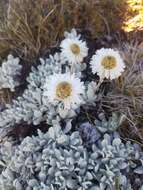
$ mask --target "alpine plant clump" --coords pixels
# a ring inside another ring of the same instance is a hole
[[[7,105],[7,107],[4,111],[0,113],[0,127],[5,130],[9,127],[16,125],[14,124],[19,124],[23,121],[28,123],[28,124],[32,123],[36,125],[43,121],[47,121],[47,123],[51,123],[53,121],[59,121],[63,118],[71,118],[76,115],[76,110],[80,105],[85,103],[85,100],[90,101],[89,91],[93,93],[95,89],[91,86],[89,81],[86,87],[84,87],[83,83],[80,78],[81,74],[78,69],[75,77],[68,74],[64,74],[67,78],[65,82],[62,78],[63,74],[62,73],[65,68],[68,73],[71,71],[68,65],[61,60],[61,55],[57,53],[53,56],[50,55],[46,60],[40,59],[41,63],[36,70],[33,66],[32,71],[27,79],[28,83],[29,83],[28,88],[24,91],[23,95],[14,100],[12,105]],[[51,100],[48,94],[50,89],[47,89],[50,83],[51,85],[53,76],[57,76],[61,79],[59,83],[55,81],[55,86],[51,86],[53,92],[51,93],[55,94],[55,99]],[[66,100],[66,95],[64,94],[65,88],[70,87],[69,91],[70,95]],[[78,81],[80,89],[76,89],[76,87],[72,85],[76,82],[74,81]],[[69,109],[63,106],[66,105]]]
[[[69,33],[65,31],[65,37],[59,46],[59,51],[52,55],[50,55],[46,58],[40,58],[40,62],[37,67],[32,67],[28,78],[27,79],[28,84],[26,89],[23,94],[15,99],[11,105],[7,105],[0,113],[0,136],[3,141],[0,146],[0,189],[5,190],[103,190],[112,190],[116,189],[127,190],[141,189],[143,185],[141,180],[143,177],[143,153],[139,145],[134,144],[129,141],[123,141],[117,131],[125,117],[121,115],[107,113],[102,106],[102,97],[107,94],[106,84],[119,78],[125,70],[126,66],[124,61],[118,51],[110,48],[102,48],[98,50],[90,57],[88,44],[74,29]],[[21,67],[19,64],[19,59],[9,55],[7,62],[3,63],[1,69],[0,88],[10,88],[12,91],[18,84],[14,77],[20,75]],[[24,138],[16,138],[15,141],[4,141],[3,136],[8,137],[12,131],[14,127],[20,127],[20,125],[29,127],[38,126],[41,130],[35,131],[33,136],[29,136]],[[43,125],[47,127],[45,134],[42,130]]]
[[[1,148],[1,154],[5,150],[5,156],[2,156],[1,164],[3,168],[0,177],[0,188],[8,190],[33,190],[31,189],[40,190],[64,190],[69,189],[74,190],[79,190],[86,189],[84,190],[104,189],[113,190],[118,183],[121,190],[132,189],[131,181],[128,179],[128,175],[138,173],[138,176],[143,173],[143,155],[140,151],[140,148],[128,142],[125,145],[120,138],[106,134],[101,138],[98,139],[97,143],[92,145],[91,150],[85,148],[79,132],[68,132],[67,134],[62,131],[60,126],[56,125],[48,129],[50,130],[44,134],[38,129],[38,136],[27,137],[23,139],[20,145],[15,145],[15,147],[11,149],[11,153],[7,154],[7,149],[9,153],[11,145]],[[141,184],[141,180],[137,177],[133,179],[139,184]]]
[[[91,80],[92,79],[88,80],[89,77],[85,70],[87,66],[83,59],[87,56],[88,50],[87,44],[82,40],[80,35],[78,35],[76,31],[72,29],[71,33],[65,33],[65,39],[61,43],[61,52],[53,55],[49,55],[49,57],[45,59],[40,58],[40,65],[36,68],[33,67],[31,73],[27,79],[28,85],[27,89],[24,91],[23,95],[14,100],[12,105],[8,105],[4,111],[0,113],[0,121],[1,135],[7,131],[11,130],[11,127],[22,122],[37,125],[44,121],[51,125],[53,121],[59,122],[62,119],[70,119],[74,117],[79,112],[82,105],[88,106],[89,105],[95,105],[96,99],[98,102],[98,94],[101,96],[98,92],[99,88],[103,81],[106,76],[102,76],[107,72],[103,72],[99,82],[95,81],[95,79]],[[105,65],[111,64],[112,60],[105,59],[104,62]],[[117,66],[118,64],[117,56],[114,57],[114,61]],[[107,68],[109,73],[113,68]],[[64,45],[66,40],[68,41],[67,46]],[[106,50],[104,55],[108,57],[110,52],[106,55]],[[102,49],[102,58],[104,59]],[[115,56],[113,52],[112,57]],[[104,67],[102,67],[102,72],[104,69]],[[92,61],[92,65],[94,64]],[[83,80],[86,78],[87,80]],[[94,71],[95,74],[95,68]]]
[[[11,91],[15,91],[15,87],[19,86],[20,82],[19,84],[19,79],[21,72],[22,66],[19,64],[20,60],[17,56],[17,58],[15,58],[11,55],[9,54],[7,58],[7,60],[3,61],[1,66],[0,69],[0,90],[4,88],[7,88],[11,90]]]

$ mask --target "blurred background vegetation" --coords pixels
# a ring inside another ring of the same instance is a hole
[[[81,30],[89,32],[92,38],[96,38],[107,34],[111,35],[114,33],[119,32],[123,30],[129,32],[134,31],[132,30],[142,29],[141,24],[143,24],[142,14],[143,6],[143,1],[137,0],[69,0],[5,0],[1,0],[0,3],[1,10],[0,11],[0,54],[2,57],[10,51],[13,51],[20,56],[25,59],[29,62],[40,55],[48,51],[48,47],[55,47],[60,39],[63,37],[63,33],[65,30],[69,30],[75,27]],[[134,22],[131,21],[136,18]]]

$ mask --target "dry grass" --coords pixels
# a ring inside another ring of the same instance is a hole
[[[20,56],[30,61],[42,54],[48,51],[48,47],[55,47],[60,39],[62,38],[65,30],[69,30],[74,27],[83,30],[88,30],[93,38],[98,37],[104,34],[104,35],[113,31],[120,30],[123,22],[123,18],[126,11],[126,0],[87,0],[35,0],[10,0],[10,3],[8,5],[7,15],[1,23],[0,30],[0,55],[5,55],[8,51],[13,51]]]
[[[138,30],[143,31],[143,0],[127,0],[128,7],[125,19],[125,24],[124,22],[123,28],[126,32],[130,32]]]
[[[143,130],[141,130],[143,121],[143,64],[142,60],[143,56],[143,50],[139,44],[138,43],[135,43],[131,44],[123,44],[121,50],[121,52],[123,56],[126,63],[126,69],[123,75],[117,81],[112,83],[112,86],[109,94],[103,100],[103,104],[107,107],[113,112],[118,112],[124,114],[126,117],[126,121],[128,124],[124,123],[125,129],[129,123],[131,127],[130,129],[130,133],[128,133],[128,135],[132,133],[135,136],[133,137],[138,136],[140,140],[141,139],[143,144]]]

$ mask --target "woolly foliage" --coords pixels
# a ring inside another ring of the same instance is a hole
[[[97,129],[91,124],[88,122],[84,122],[86,123],[82,123],[79,127],[78,130],[80,134],[82,139],[83,139],[84,144],[88,147],[89,147],[93,144],[96,143],[101,136],[101,135]]]
[[[0,90],[4,88],[8,88],[12,91],[16,90],[15,89],[15,87],[19,86],[18,76],[20,76],[20,74],[22,67],[19,63],[20,62],[19,58],[15,58],[11,55],[8,55],[8,57],[6,61],[3,61],[2,66],[0,68]]]
[[[27,137],[22,141],[20,145],[16,145],[14,149],[11,149],[11,153],[7,154],[6,149],[10,150],[10,146],[3,148],[1,146],[1,153],[5,155],[2,158],[1,164],[3,168],[0,177],[0,185],[1,189],[12,190],[33,190],[31,189],[40,190],[52,190],[50,189],[59,190],[71,189],[74,190],[89,189],[91,190],[98,189],[106,190],[104,189],[112,190],[116,188],[124,190],[125,189],[132,189],[130,178],[128,177],[130,173],[134,174],[142,175],[143,167],[141,162],[143,162],[143,156],[139,148],[128,142],[124,145],[119,137],[112,137],[107,134],[96,143],[97,144],[92,146],[91,150],[87,150],[84,146],[81,138],[79,132],[74,132],[70,134],[65,134],[59,126],[55,125],[45,134],[38,130],[38,136]],[[138,187],[141,186],[141,180],[135,175],[134,182],[138,183]],[[138,161],[138,168],[136,164]],[[8,156],[12,154],[12,157]]]
[[[7,58],[7,60],[1,60],[0,75],[0,110],[3,109],[4,105],[7,103],[11,103],[12,98],[14,94],[16,87],[18,87],[20,84],[20,78],[22,67],[19,63],[20,62],[19,58],[15,58],[11,55],[9,54]]]
[[[48,101],[47,97],[44,97],[43,93],[44,89],[44,85],[47,78],[49,76],[55,73],[71,72],[70,71],[70,67],[71,67],[68,63],[64,61],[60,53],[56,53],[54,56],[50,55],[49,58],[45,59],[40,59],[41,64],[39,65],[37,69],[33,67],[31,72],[27,80],[28,84],[29,83],[27,88],[24,92],[23,95],[18,97],[17,99],[13,101],[13,104],[9,105],[7,105],[6,109],[2,112],[0,114],[0,127],[2,128],[1,135],[3,130],[4,134],[7,133],[7,128],[14,126],[23,122],[25,122],[29,124],[34,123],[32,124],[37,125],[44,121],[45,122],[46,121],[49,125],[53,122],[58,122],[62,119],[68,119],[74,117],[79,110],[79,109],[74,110],[73,108],[69,109],[63,109],[63,107],[62,102],[57,104],[52,104],[52,103]],[[85,92],[83,97],[84,101],[82,102],[87,104],[92,102],[96,100],[97,96],[93,96],[96,92],[96,82],[92,82],[86,81],[85,80],[86,86]],[[85,62],[77,65],[74,69],[77,76],[82,80],[83,76],[80,72],[86,68]]]
[[[84,30],[90,30],[92,37],[96,37],[106,33],[110,33],[110,30],[115,31],[121,28],[122,24],[123,17],[126,9],[126,0],[119,1],[121,0],[99,0],[88,0],[90,1],[80,0],[76,1],[70,0],[20,0],[10,0],[8,6],[7,15],[1,25],[0,30],[0,52],[3,53],[11,50],[15,52],[20,56],[23,56],[29,60],[31,60],[36,57],[47,52],[47,49],[56,45],[58,40],[62,37],[65,30],[70,30],[75,27]]]
[[[60,71],[61,67],[60,57],[57,53],[54,57],[50,55],[49,59],[45,60],[41,59],[41,63],[38,67],[38,69],[32,68],[32,71],[29,76],[27,80],[29,83],[28,88],[24,91],[23,95],[14,100],[12,105],[8,105],[7,109],[4,110],[0,115],[0,126],[3,127],[7,127],[15,125],[16,123],[18,124],[22,122],[22,121],[26,121],[28,124],[33,123],[36,125],[43,121],[47,121],[46,120],[50,121],[56,117],[57,113],[55,109],[50,106],[51,105],[46,103],[48,102],[43,103],[43,86],[45,82],[47,76],[51,75],[53,72],[57,72]]]
[[[83,140],[83,141],[88,148],[98,141],[101,136],[102,135],[106,133],[111,133],[109,134],[113,135],[111,134],[115,132],[115,134],[113,134],[118,136],[116,132],[119,128],[123,121],[123,117],[116,114],[112,114],[112,117],[110,117],[107,119],[103,113],[101,113],[98,115],[98,119],[95,119],[94,123],[91,124],[90,122],[84,122],[80,124],[79,125],[78,130]]]

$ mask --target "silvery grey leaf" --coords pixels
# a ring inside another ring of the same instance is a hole
[[[66,182],[67,187],[73,190],[73,189],[77,189],[77,181],[76,180],[68,179]]]
[[[28,183],[29,186],[31,187],[38,186],[38,181],[35,179],[30,179]]]
[[[64,133],[66,134],[67,133],[71,130],[72,126],[71,122],[73,121],[71,120],[69,120],[69,122],[68,120],[64,129]]]
[[[13,184],[16,189],[17,190],[23,190],[23,187],[21,183],[20,185],[20,183],[17,179],[15,180],[14,180]]]
[[[138,167],[133,171],[138,174],[143,174],[143,166],[139,167]]]

